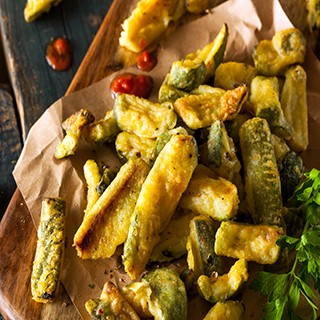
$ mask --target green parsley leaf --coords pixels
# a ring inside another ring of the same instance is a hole
[[[297,245],[300,241],[300,239],[284,235],[284,236],[281,237],[277,242],[278,245],[283,248],[288,248],[289,251],[291,251],[296,248]]]
[[[285,295],[286,291],[286,287],[288,282],[289,276],[288,274],[275,274],[267,272],[261,271],[263,272],[259,272],[257,276],[254,280],[252,284],[252,288],[257,291],[260,291],[262,295],[267,296],[271,297],[270,298],[269,300],[275,300]]]
[[[282,318],[282,317],[284,313],[287,300],[285,296],[284,296],[274,300],[276,301],[269,302],[264,306],[263,311],[264,311],[266,315],[264,319],[267,320],[283,319]]]
[[[299,302],[300,298],[300,293],[299,288],[296,282],[293,282],[290,288],[288,296],[288,303],[289,309],[290,309],[294,310],[297,306]]]

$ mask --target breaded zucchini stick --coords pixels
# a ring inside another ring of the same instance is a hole
[[[177,134],[172,136],[158,156],[143,185],[133,213],[127,239],[124,246],[123,260],[124,266],[126,271],[132,279],[137,278],[143,271],[149,259],[153,249],[160,239],[160,234],[167,226],[177,206],[182,194],[186,189],[193,172],[197,165],[197,148],[195,140],[192,136]]]
[[[296,65],[287,69],[285,73],[285,80],[281,96],[281,105],[284,115],[292,127],[292,133],[290,138],[287,142],[291,149],[298,153],[306,150],[308,145],[309,138],[308,137],[308,116],[307,95],[306,91],[307,79],[307,74],[301,65]]]
[[[272,132],[283,138],[287,139],[291,139],[292,129],[291,125],[288,121],[284,115],[280,101],[279,92],[279,81],[277,77],[272,77],[256,76],[251,83],[251,90],[250,101],[252,104],[253,111],[255,116],[263,118],[267,120],[269,125]]]
[[[184,0],[169,0],[171,1],[163,0],[158,1],[152,0],[140,0],[137,4],[136,8],[132,11],[131,15],[123,22],[122,26],[123,30],[120,35],[119,42],[120,46],[124,47],[129,50],[135,52],[139,52],[145,49],[146,47],[155,42],[162,36],[163,36],[169,27],[171,25],[175,23],[186,13],[185,2]]]
[[[272,264],[276,262],[280,253],[280,248],[276,242],[284,233],[283,229],[277,226],[263,225],[256,225],[241,223],[230,221],[223,221],[221,224],[216,233],[215,240],[215,253],[218,255],[230,257],[238,259],[244,258],[248,261],[254,261],[260,264]]]
[[[96,188],[99,183],[101,179],[101,175],[100,174],[98,165],[94,160],[90,159],[88,159],[84,165],[83,169],[84,173],[84,175],[87,185],[87,205],[85,210],[85,214],[90,211],[90,210],[99,198],[100,196],[96,189]]]
[[[245,178],[246,200],[247,208],[253,218],[254,224],[260,224],[275,225],[284,227],[283,209],[280,177],[274,150],[271,140],[271,134],[270,129],[266,120],[261,118],[255,117],[245,122],[241,127],[239,132],[241,151],[244,166]]]
[[[130,224],[131,213],[132,214],[142,185],[149,171],[149,167],[142,159],[136,161],[130,160],[122,166],[115,178],[93,206],[87,213],[82,223],[78,229],[74,237],[74,242],[78,255],[83,259],[89,259],[108,258],[113,255],[117,247],[125,241]]]
[[[65,240],[65,230],[66,208],[65,201],[59,198],[45,198],[42,203],[41,217],[38,232],[38,239],[31,277],[31,290],[34,301],[45,303],[55,300],[58,288]]]

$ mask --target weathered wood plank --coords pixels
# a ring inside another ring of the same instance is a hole
[[[0,170],[1,174],[0,183],[0,221],[16,187],[12,174],[12,171],[21,151],[20,134],[15,112],[14,103],[11,95],[4,89],[0,88],[0,159]]]

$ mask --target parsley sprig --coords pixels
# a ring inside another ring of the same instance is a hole
[[[320,289],[320,170],[314,169],[305,174],[306,178],[295,190],[295,196],[298,203],[304,206],[305,218],[305,224],[302,232],[300,238],[292,237],[285,235],[280,238],[277,243],[281,248],[287,248],[289,252],[294,250],[295,256],[291,271],[281,274],[275,274],[267,272],[259,272],[255,280],[253,281],[252,288],[268,298],[266,305],[264,306],[265,320],[280,320],[285,319],[292,320],[301,319],[296,313],[296,309],[302,297],[303,296],[310,306],[312,313],[312,319],[317,319],[317,314],[320,300],[313,288]]]

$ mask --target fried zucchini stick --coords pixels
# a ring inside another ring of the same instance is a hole
[[[89,158],[84,165],[83,169],[85,178],[87,185],[87,205],[85,210],[85,214],[90,211],[90,210],[99,198],[100,196],[96,189],[96,188],[99,183],[101,179],[101,175],[100,174],[98,165],[94,160],[90,159]]]
[[[113,255],[118,245],[120,245],[125,241],[130,224],[130,217],[134,210],[135,204],[139,194],[142,185],[149,171],[149,167],[142,159],[136,161],[130,160],[121,167],[117,175],[112,182],[89,211],[86,213],[85,217],[77,231],[74,237],[74,244],[79,257],[83,259],[91,259],[108,258]]]
[[[38,230],[38,239],[31,277],[31,290],[34,301],[46,303],[54,300],[58,291],[60,274],[62,262],[62,257],[64,249],[65,233],[65,228],[66,208],[65,201],[59,198],[45,198],[42,203],[40,224]]]
[[[123,260],[126,271],[132,279],[137,278],[143,271],[149,259],[153,249],[160,239],[160,234],[167,226],[177,206],[182,194],[186,189],[194,170],[197,165],[197,149],[195,140],[192,136],[176,134],[172,136],[158,156],[143,185],[136,204],[131,220],[128,236],[124,246]]]

